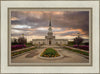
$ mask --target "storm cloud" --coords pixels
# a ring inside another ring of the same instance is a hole
[[[51,22],[54,34],[56,34],[56,35],[64,37],[65,36],[72,36],[78,33],[82,34],[80,35],[84,37],[84,36],[89,37],[89,11],[12,11],[11,14],[11,20],[12,30],[12,34],[10,35],[14,36],[18,36],[22,34],[23,32],[25,35],[26,36],[45,36],[47,34],[48,30],[49,23],[50,21],[50,16],[51,18]]]

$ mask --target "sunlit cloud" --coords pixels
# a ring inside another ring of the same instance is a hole
[[[39,27],[41,28],[37,28],[37,30],[46,30],[47,32],[48,28],[49,27]]]
[[[13,26],[13,28],[31,28],[31,26],[25,25],[17,25]]]
[[[20,20],[16,17],[12,17],[11,20]]]

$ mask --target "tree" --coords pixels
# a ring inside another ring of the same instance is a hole
[[[21,37],[18,38],[18,43],[21,44],[26,44],[27,42],[27,40],[24,36],[24,34],[22,34]]]
[[[75,44],[79,45],[77,46],[80,47],[78,46],[83,42],[83,38],[82,38],[78,36],[78,38],[77,36],[74,40]]]
[[[13,38],[11,42],[12,45],[14,45],[18,44],[18,42],[16,38]]]
[[[28,42],[27,41],[24,37],[19,37],[18,40],[19,45],[20,44],[24,44]]]

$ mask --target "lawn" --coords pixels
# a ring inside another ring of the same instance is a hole
[[[65,49],[75,52],[88,56],[89,56],[89,53],[87,52],[82,51],[78,50],[76,50],[65,47]]]
[[[20,51],[14,52],[11,53],[11,56],[13,56],[24,53],[25,52],[36,49],[36,47],[32,48],[31,48]]]
[[[45,51],[40,55],[43,57],[56,57],[60,56],[57,51],[52,48],[49,48],[45,49]]]
[[[26,43],[26,45],[25,43],[26,47],[30,47],[34,45],[31,43]]]

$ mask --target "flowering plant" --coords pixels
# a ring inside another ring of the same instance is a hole
[[[83,49],[88,51],[89,50],[89,46],[87,45],[83,45],[77,46],[79,45],[73,45],[74,48],[78,48]]]
[[[27,46],[25,45],[12,45],[11,48],[11,50],[14,50],[24,48]]]

